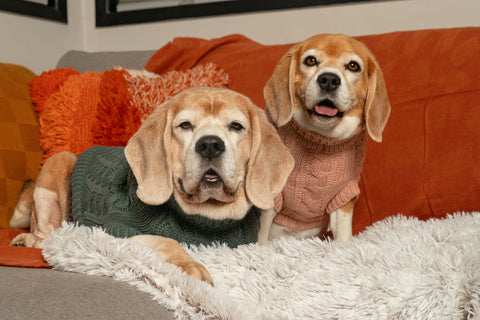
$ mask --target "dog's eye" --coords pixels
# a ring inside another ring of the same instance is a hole
[[[193,130],[193,126],[190,122],[186,121],[181,123],[177,126],[180,128],[184,130]]]
[[[306,66],[311,67],[318,65],[318,62],[316,58],[312,56],[309,56],[305,58],[304,63]]]
[[[360,72],[361,70],[361,68],[359,64],[355,61],[350,61],[349,63],[345,65],[345,68],[350,71],[355,72]]]
[[[237,122],[231,122],[228,127],[230,129],[228,130],[235,131],[242,131],[244,129],[243,125]]]

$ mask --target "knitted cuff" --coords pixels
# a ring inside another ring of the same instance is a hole
[[[357,182],[355,181],[351,181],[351,182],[347,184],[345,188],[340,191],[329,203],[326,208],[326,212],[330,214],[331,213],[337,209],[342,207],[346,205],[347,203],[353,199],[355,199],[359,196],[360,192],[360,190]]]

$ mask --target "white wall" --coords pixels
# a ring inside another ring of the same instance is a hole
[[[0,61],[24,65],[36,73],[53,68],[61,55],[71,49],[76,49],[88,51],[157,49],[175,37],[182,36],[213,38],[233,33],[241,33],[259,42],[267,44],[298,42],[316,33],[343,33],[351,35],[373,34],[404,30],[469,26],[480,26],[480,0],[413,0],[379,1],[366,3],[316,7],[211,17],[112,27],[95,28],[94,0],[68,0],[68,25],[4,12],[0,12]]]

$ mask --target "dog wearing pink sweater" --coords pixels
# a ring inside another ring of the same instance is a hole
[[[264,214],[261,223],[265,225],[271,225],[268,233],[260,235],[259,242],[264,243],[269,239],[287,236],[299,238],[321,235],[331,230],[335,239],[346,241],[352,239],[352,220],[354,204],[360,193],[358,184],[365,156],[367,134],[376,142],[382,142],[382,134],[390,114],[391,109],[382,72],[372,53],[360,42],[348,36],[323,34],[315,36],[294,46],[280,59],[264,89],[267,106],[266,110],[271,120],[278,129],[279,135],[292,154],[295,160],[295,166],[282,193],[275,199],[275,207],[268,215]]]

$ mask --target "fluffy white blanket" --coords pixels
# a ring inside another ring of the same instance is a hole
[[[152,295],[155,300],[175,312],[175,316],[180,319],[426,319],[477,319],[480,315],[480,212],[453,214],[444,219],[433,219],[426,222],[400,216],[392,217],[376,223],[347,243],[324,241],[317,239],[304,240],[286,239],[274,241],[263,247],[254,244],[232,249],[222,246],[202,247],[189,250],[193,257],[205,265],[213,277],[215,288],[188,277],[172,265],[165,263],[152,251],[129,240],[113,238],[100,230],[66,224],[51,235],[43,244],[43,253],[47,261],[56,269],[92,275],[108,276],[128,283]]]

